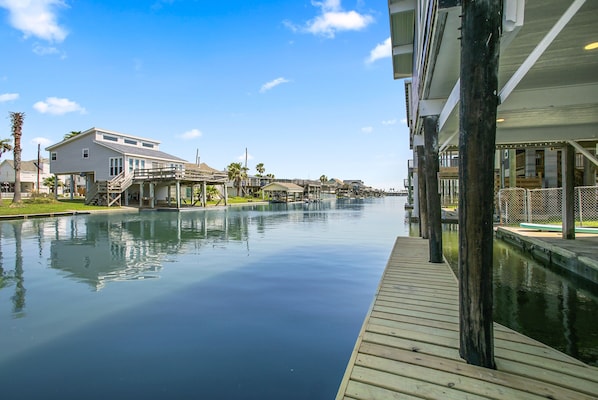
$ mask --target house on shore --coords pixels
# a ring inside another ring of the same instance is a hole
[[[159,150],[160,141],[97,128],[92,128],[46,148],[50,155],[50,173],[57,175],[67,175],[84,177],[86,182],[85,187],[85,200],[87,204],[108,205],[122,205],[137,204],[141,207],[154,207],[160,204],[179,207],[184,203],[194,204],[200,201],[204,206],[206,201],[205,188],[207,184],[221,185],[225,195],[227,177],[225,172],[215,170],[204,164],[204,168],[187,162],[183,159]]]
[[[21,182],[21,193],[27,195],[33,192],[49,193],[51,189],[43,185],[45,179],[51,176],[49,163],[47,158],[41,158],[38,164],[38,160],[24,161],[21,162],[20,178]],[[4,160],[0,165],[0,188],[3,193],[14,193],[15,175],[14,164],[14,160]]]

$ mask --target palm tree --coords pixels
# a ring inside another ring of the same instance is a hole
[[[57,185],[56,184],[56,179],[57,179],[56,175],[52,175],[47,177],[43,180],[43,185],[49,188],[53,194],[55,186],[59,186],[63,186],[63,184],[58,177]]]
[[[321,175],[319,179],[322,184],[328,181],[328,177],[325,175]]]
[[[256,169],[258,173],[259,174],[255,174],[259,177],[262,177],[262,175],[265,171],[264,165],[263,163],[259,163],[256,165]]]
[[[273,180],[274,178],[275,180],[275,175],[271,173],[270,173],[265,176]]]
[[[66,140],[78,135],[81,134],[81,131],[72,131],[67,134],[65,134],[63,139]]]
[[[233,163],[228,164],[227,171],[229,180],[232,180],[237,190],[237,195],[240,196],[241,191],[241,184],[242,180],[246,177],[246,168],[242,166],[241,162]]]
[[[21,165],[21,141],[23,120],[25,115],[25,112],[9,112],[12,123],[12,135],[14,138],[14,149],[13,147],[15,176],[14,193],[12,204],[17,205],[21,203],[21,179],[20,175]]]
[[[3,154],[12,150],[13,148],[10,142],[10,139],[0,139],[0,159],[2,155]],[[1,189],[0,187],[0,199],[2,198],[2,194]]]

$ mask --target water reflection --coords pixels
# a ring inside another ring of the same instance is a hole
[[[22,248],[22,231],[26,240],[36,239],[38,256],[42,260],[46,241],[50,244],[49,267],[62,272],[63,276],[86,284],[96,291],[101,290],[110,282],[159,278],[161,270],[171,255],[182,253],[200,254],[203,247],[224,248],[228,242],[244,242],[249,253],[250,226],[254,226],[257,234],[263,234],[265,230],[283,224],[306,222],[324,222],[335,215],[329,211],[342,208],[342,218],[359,218],[363,205],[363,201],[342,203],[327,202],[305,204],[264,204],[215,210],[203,210],[179,212],[143,212],[139,214],[128,214],[80,215],[69,217],[45,219],[18,220],[1,223],[3,239],[0,245],[0,289],[14,286],[13,309],[15,313],[22,312],[25,306],[25,293]],[[8,271],[3,265],[2,244],[15,248],[14,268]]]
[[[545,267],[516,249],[499,240],[495,240],[493,260],[494,298],[494,320],[500,323],[592,365],[598,365],[598,326],[595,321],[598,314],[598,288],[567,273]],[[444,253],[452,268],[456,270],[458,263],[458,232],[455,225],[445,228],[443,235]]]

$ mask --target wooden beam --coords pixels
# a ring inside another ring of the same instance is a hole
[[[425,239],[427,239],[429,234],[428,223],[427,198],[427,191],[425,175],[425,167],[424,146],[419,146],[416,148],[417,156],[418,189],[419,219],[420,236]]]
[[[574,202],[574,183],[575,161],[575,149],[569,144],[568,144],[562,148],[561,164],[562,170],[562,238],[569,240],[575,239],[575,225]]]
[[[423,125],[424,129],[424,140],[425,144],[424,148],[425,160],[425,176],[427,196],[428,229],[429,245],[429,261],[435,263],[439,263],[443,262],[442,244],[442,225],[441,221],[442,215],[438,181],[439,171],[438,140],[438,115],[424,117]]]
[[[460,332],[460,355],[470,364],[495,369],[493,338],[493,280],[492,275],[493,259],[494,157],[495,153],[498,73],[502,0],[463,0],[462,19],[460,107],[459,114],[460,125],[459,148],[460,158],[459,179],[459,250]]]

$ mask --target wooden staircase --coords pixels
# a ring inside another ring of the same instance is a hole
[[[112,205],[122,206],[122,196],[125,190],[131,186],[133,182],[133,174],[125,174],[125,171],[124,171],[109,181],[105,181],[97,182],[93,188],[89,190],[85,203],[89,205],[114,206]]]

